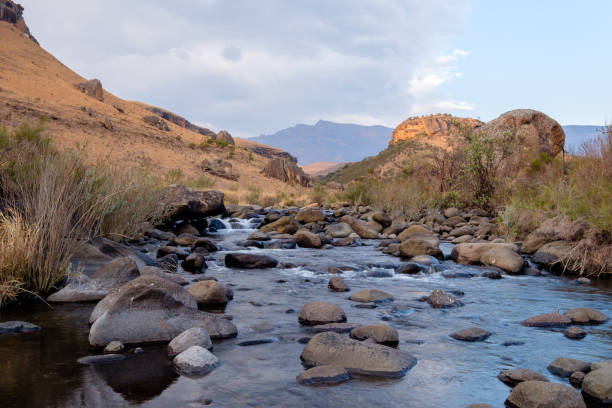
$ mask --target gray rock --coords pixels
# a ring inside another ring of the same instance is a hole
[[[326,229],[326,235],[331,238],[346,238],[354,232],[350,225],[343,222],[334,224],[330,224]]]
[[[46,299],[50,302],[84,302],[100,300],[108,294],[111,289],[122,285],[136,278],[140,275],[137,265],[131,258],[125,257],[113,259],[89,275],[83,274],[77,274],[70,277],[66,286],[59,291],[51,295]]]
[[[505,402],[506,406],[513,408],[587,408],[580,394],[574,389],[564,385],[555,383],[539,381],[524,381],[515,386],[510,395]]]
[[[346,338],[342,335],[330,332],[323,332],[315,335],[304,348],[300,358],[305,365],[309,366],[332,365],[345,368],[349,373],[396,378],[404,376],[416,363],[416,359],[408,353],[382,345],[366,343]]]
[[[568,358],[563,357],[559,357],[549,364],[548,369],[551,373],[564,378],[568,378],[573,373],[579,371],[586,373],[590,372],[590,363],[579,360]]]
[[[537,250],[533,256],[533,261],[538,264],[550,268],[554,267],[562,263],[566,256],[571,252],[572,246],[568,241],[556,241],[545,244]]]
[[[88,365],[105,364],[112,363],[118,361],[124,360],[125,356],[121,354],[104,354],[102,355],[98,355],[86,356],[78,359],[77,362],[81,364]]]
[[[328,288],[336,292],[344,292],[349,291],[349,288],[341,277],[333,277],[329,279]]]
[[[31,323],[26,322],[22,321],[8,321],[0,323],[0,335],[16,334],[37,331],[41,329],[40,327]]]
[[[388,293],[379,290],[373,289],[367,289],[358,292],[351,295],[349,299],[357,302],[368,303],[372,302],[376,303],[390,301],[394,299],[392,295]]]
[[[198,346],[207,349],[212,349],[213,345],[208,332],[203,327],[192,327],[175,337],[168,345],[168,354],[173,357],[183,352],[192,346]]]
[[[435,289],[427,298],[427,302],[434,308],[443,308],[456,307],[461,305],[461,302],[451,295],[439,289]]]
[[[317,366],[306,370],[296,377],[297,382],[302,385],[318,385],[322,384],[331,385],[338,384],[348,380],[350,378],[348,373],[344,368],[330,365],[323,365],[321,366]]]
[[[162,269],[158,267],[154,266],[144,266],[139,269],[141,277],[142,276],[152,275],[160,278],[165,279],[182,286],[187,285],[188,281],[181,277],[180,275],[166,272]]]
[[[204,327],[212,338],[224,338],[236,336],[237,332],[236,326],[221,315],[212,314],[198,311],[195,299],[181,287],[168,281],[151,276],[147,276],[135,280],[120,288],[114,293],[109,294],[110,299],[101,301],[102,305],[98,304],[92,313],[92,318],[99,314],[90,329],[89,338],[90,344],[94,346],[102,346],[113,340],[119,340],[125,344],[169,341],[187,329],[194,327]]]
[[[522,382],[527,381],[542,381],[547,382],[549,381],[546,377],[539,373],[528,369],[523,369],[519,368],[519,369],[502,370],[498,375],[497,378],[501,381],[510,386],[513,387]]]
[[[310,327],[310,331],[314,333],[326,332],[327,331],[338,333],[347,333],[356,328],[362,326],[357,323],[329,323],[327,324],[317,325]]]
[[[397,331],[389,325],[380,323],[382,324],[376,324],[361,326],[352,330],[350,333],[350,337],[361,341],[368,339],[373,339],[376,343],[391,346],[396,346],[399,342],[399,336]]]
[[[583,393],[587,399],[594,401],[603,406],[612,406],[612,368],[603,368],[592,371],[585,376],[582,385],[582,389]]]
[[[222,305],[226,304],[233,299],[233,293],[232,289],[213,280],[205,280],[194,283],[186,289],[195,299],[199,306],[207,306]]]
[[[563,327],[567,326],[571,324],[571,320],[567,317],[561,314],[557,313],[549,313],[531,317],[521,322],[522,326],[535,327]]]
[[[206,374],[218,366],[219,360],[211,352],[204,348],[196,345],[194,345],[179,354],[173,359],[173,363],[181,373],[190,376],[201,376]]]
[[[109,343],[108,343],[104,350],[105,353],[112,354],[119,353],[123,351],[124,349],[124,344],[119,341],[114,340]]]
[[[449,336],[457,340],[464,341],[472,342],[483,341],[489,337],[492,333],[482,329],[475,327],[471,327],[454,332]]]
[[[330,323],[339,323],[346,322],[346,316],[343,310],[339,306],[332,304],[316,301],[309,302],[304,305],[299,314],[298,319],[299,323],[303,325],[312,326]]]
[[[225,265],[230,268],[257,269],[274,268],[278,265],[278,261],[270,256],[264,255],[244,253],[228,253],[225,258]]]

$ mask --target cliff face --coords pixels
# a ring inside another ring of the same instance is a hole
[[[4,21],[14,25],[18,30],[37,44],[38,44],[37,40],[31,35],[23,17],[23,12],[24,8],[19,4],[17,4],[10,0],[0,0],[0,21]]]
[[[390,145],[416,138],[421,138],[426,142],[431,140],[435,144],[443,143],[443,138],[455,135],[458,131],[460,126],[466,126],[472,128],[477,128],[483,125],[483,122],[472,118],[463,118],[455,117],[449,114],[436,114],[427,116],[410,118],[401,123],[392,133],[392,138]]]
[[[292,185],[299,185],[305,187],[312,186],[313,180],[311,177],[304,173],[304,171],[293,162],[280,158],[274,158],[269,160],[262,172],[265,176],[283,181]]]

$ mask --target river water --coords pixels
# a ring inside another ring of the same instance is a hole
[[[555,377],[545,369],[549,363],[559,356],[595,361],[612,358],[612,323],[585,327],[589,335],[579,341],[567,339],[560,329],[523,328],[518,322],[530,316],[580,307],[591,307],[612,316],[612,288],[607,281],[588,286],[578,285],[568,278],[549,276],[507,276],[497,281],[477,276],[486,268],[461,266],[449,261],[442,262],[442,270],[475,273],[475,277],[446,279],[439,272],[414,276],[367,277],[373,271],[391,273],[393,264],[401,262],[376,250],[377,241],[364,241],[365,246],[328,249],[254,250],[298,266],[289,269],[247,270],[226,269],[222,264],[225,253],[240,250],[234,243],[244,239],[252,230],[234,229],[217,234],[215,238],[223,250],[216,254],[204,276],[216,276],[220,282],[232,285],[235,299],[222,311],[233,316],[239,332],[237,338],[215,342],[213,351],[222,364],[205,377],[195,379],[179,376],[173,368],[163,345],[143,346],[144,354],[129,354],[126,360],[106,365],[88,366],[77,364],[76,359],[96,352],[88,348],[88,317],[95,304],[34,305],[0,312],[0,321],[25,320],[42,326],[39,332],[0,337],[0,407],[203,407],[456,407],[460,408],[476,402],[502,407],[510,389],[496,378],[500,370],[511,368],[529,368],[544,374],[552,381],[567,384],[567,380]],[[297,323],[297,314],[304,303],[317,300],[338,304],[345,312],[349,322],[368,324],[385,321],[399,331],[400,347],[418,358],[418,364],[401,379],[354,378],[338,386],[308,387],[298,385],[294,379],[303,369],[299,358],[304,346],[296,340],[313,334]],[[373,309],[355,308],[356,303],[348,300],[350,293],[367,288],[374,288],[391,293],[396,300]],[[463,307],[445,310],[433,309],[418,299],[437,288],[462,294]],[[328,290],[327,266],[351,266],[355,269],[342,275],[352,291],[336,294]],[[477,326],[494,333],[486,341],[474,343],[460,342],[449,337],[450,333],[470,326]],[[238,345],[241,341],[266,338],[274,342],[243,347]],[[444,252],[449,253],[453,246],[443,243]]]

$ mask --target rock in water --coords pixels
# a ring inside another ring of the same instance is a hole
[[[483,341],[489,337],[492,333],[482,329],[476,327],[468,328],[454,332],[449,336],[457,340],[464,341],[472,342]]]
[[[342,335],[330,332],[315,334],[305,347],[300,357],[304,364],[314,366],[331,365],[345,368],[350,373],[377,376],[396,378],[404,376],[416,363],[416,359],[408,353],[382,345],[366,343],[346,338]]]
[[[339,306],[322,302],[314,301],[305,304],[299,313],[298,320],[300,324],[311,326],[332,323],[339,323],[346,322],[346,316],[343,310]]]
[[[522,382],[527,381],[542,381],[547,382],[549,381],[546,377],[541,374],[531,370],[527,369],[522,369],[518,368],[520,369],[502,370],[497,376],[499,380],[512,387],[513,387]]]
[[[174,364],[182,374],[185,374],[191,376],[201,376],[206,374],[218,366],[219,360],[208,350],[199,346],[192,346],[176,356],[173,360]]]
[[[119,341],[114,340],[116,341],[112,341],[105,347],[104,352],[110,354],[120,353],[120,352],[124,350],[124,344]]]
[[[35,331],[39,331],[41,328],[38,326],[31,323],[26,322],[22,321],[8,321],[0,323],[0,335],[4,335],[22,333],[30,332]]]
[[[166,280],[151,276],[145,276],[137,279],[127,284],[110,294],[97,305],[92,315],[99,315],[90,328],[89,341],[92,346],[103,346],[113,340],[119,340],[125,344],[169,341],[187,329],[194,327],[204,327],[212,338],[222,338],[233,337],[237,335],[237,330],[234,324],[222,316],[208,313],[197,310],[197,304],[191,295],[180,286]]]
[[[225,258],[225,265],[230,268],[257,269],[274,268],[278,265],[278,261],[271,256],[245,253],[228,253]]]
[[[339,292],[345,292],[350,290],[342,278],[338,277],[331,277],[329,281],[328,286],[332,291]]]
[[[608,407],[612,405],[612,367],[604,368],[593,370],[585,376],[582,382],[582,389],[583,393],[587,399],[594,401],[600,405]]]
[[[353,329],[350,333],[350,337],[362,341],[368,339],[373,339],[376,343],[391,346],[396,346],[399,342],[399,336],[397,330],[386,324],[374,324],[372,325],[366,325]]]
[[[524,326],[533,327],[564,327],[571,324],[571,320],[567,317],[561,314],[557,313],[548,313],[550,314],[545,314],[534,316],[523,321],[520,323]]]
[[[494,266],[499,268],[509,273],[518,273],[523,266],[524,262],[523,258],[518,253],[518,248],[515,244],[495,243],[464,243],[455,245],[450,257],[458,263],[463,264],[480,264]]]
[[[569,310],[564,314],[575,324],[599,324],[604,323],[608,320],[608,316],[603,313],[593,309],[589,308],[577,308]]]
[[[304,208],[295,216],[295,220],[301,223],[305,224],[322,221],[324,220],[324,215],[322,211],[314,208]]]
[[[332,385],[347,381],[349,378],[348,372],[344,368],[330,365],[323,365],[308,369],[297,376],[296,380],[299,384],[306,385],[318,385],[323,384]]]
[[[322,244],[321,240],[319,236],[309,231],[305,230],[300,230],[294,235],[294,239],[299,246],[303,248],[320,248]]]
[[[564,333],[565,336],[571,339],[580,339],[584,338],[587,334],[587,332],[581,328],[577,327],[572,327],[565,330]]]
[[[124,360],[125,356],[121,354],[104,354],[102,355],[98,355],[86,356],[78,359],[77,362],[81,364],[91,365],[102,364],[106,364],[118,361]]]
[[[590,363],[574,359],[562,357],[559,357],[549,364],[548,369],[550,372],[561,377],[566,378],[570,377],[572,373],[580,371],[586,373],[590,372]]]
[[[175,337],[168,345],[168,354],[173,357],[183,352],[192,346],[197,346],[208,349],[212,349],[213,345],[208,332],[203,327],[192,327]]]
[[[199,306],[204,306],[223,305],[228,303],[233,297],[233,293],[232,289],[213,280],[204,280],[195,283],[187,288],[187,290],[195,299]]]
[[[166,204],[168,217],[172,220],[197,219],[217,215],[221,215],[225,213],[225,207],[223,202],[224,196],[222,192],[214,191],[202,191],[196,190],[180,185],[175,184],[167,187],[163,190],[163,194]]]
[[[451,295],[439,289],[435,289],[427,298],[427,302],[434,308],[443,308],[456,307],[461,305],[461,302]]]
[[[539,381],[526,381],[518,384],[512,391],[510,395],[505,402],[506,406],[513,408],[587,408],[580,394],[574,389],[564,385],[555,383]]]
[[[366,303],[371,302],[377,303],[382,302],[391,301],[394,299],[392,295],[388,293],[374,289],[368,289],[357,292],[350,296],[350,300],[358,302],[362,302]]]

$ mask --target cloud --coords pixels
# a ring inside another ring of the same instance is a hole
[[[164,107],[182,115],[194,122],[211,123],[239,134],[252,135],[271,133],[318,116],[370,124],[377,120],[392,126],[414,113],[413,106],[430,104],[438,100],[454,100],[452,96],[435,94],[461,75],[455,67],[468,53],[459,49],[447,54],[449,39],[461,30],[468,10],[469,0],[450,2],[443,0],[366,0],[355,2],[351,0],[292,2],[282,0],[248,1],[183,0],[174,2],[159,0],[93,0],[85,2],[80,0],[21,0],[29,26],[42,45],[67,65],[86,77],[99,77],[107,89],[123,98],[142,101]]]
[[[413,105],[413,109],[415,113],[419,114],[432,113],[443,113],[453,111],[471,111],[475,109],[474,105],[468,102],[462,101],[442,101],[438,102],[428,103],[422,104],[418,103]]]

